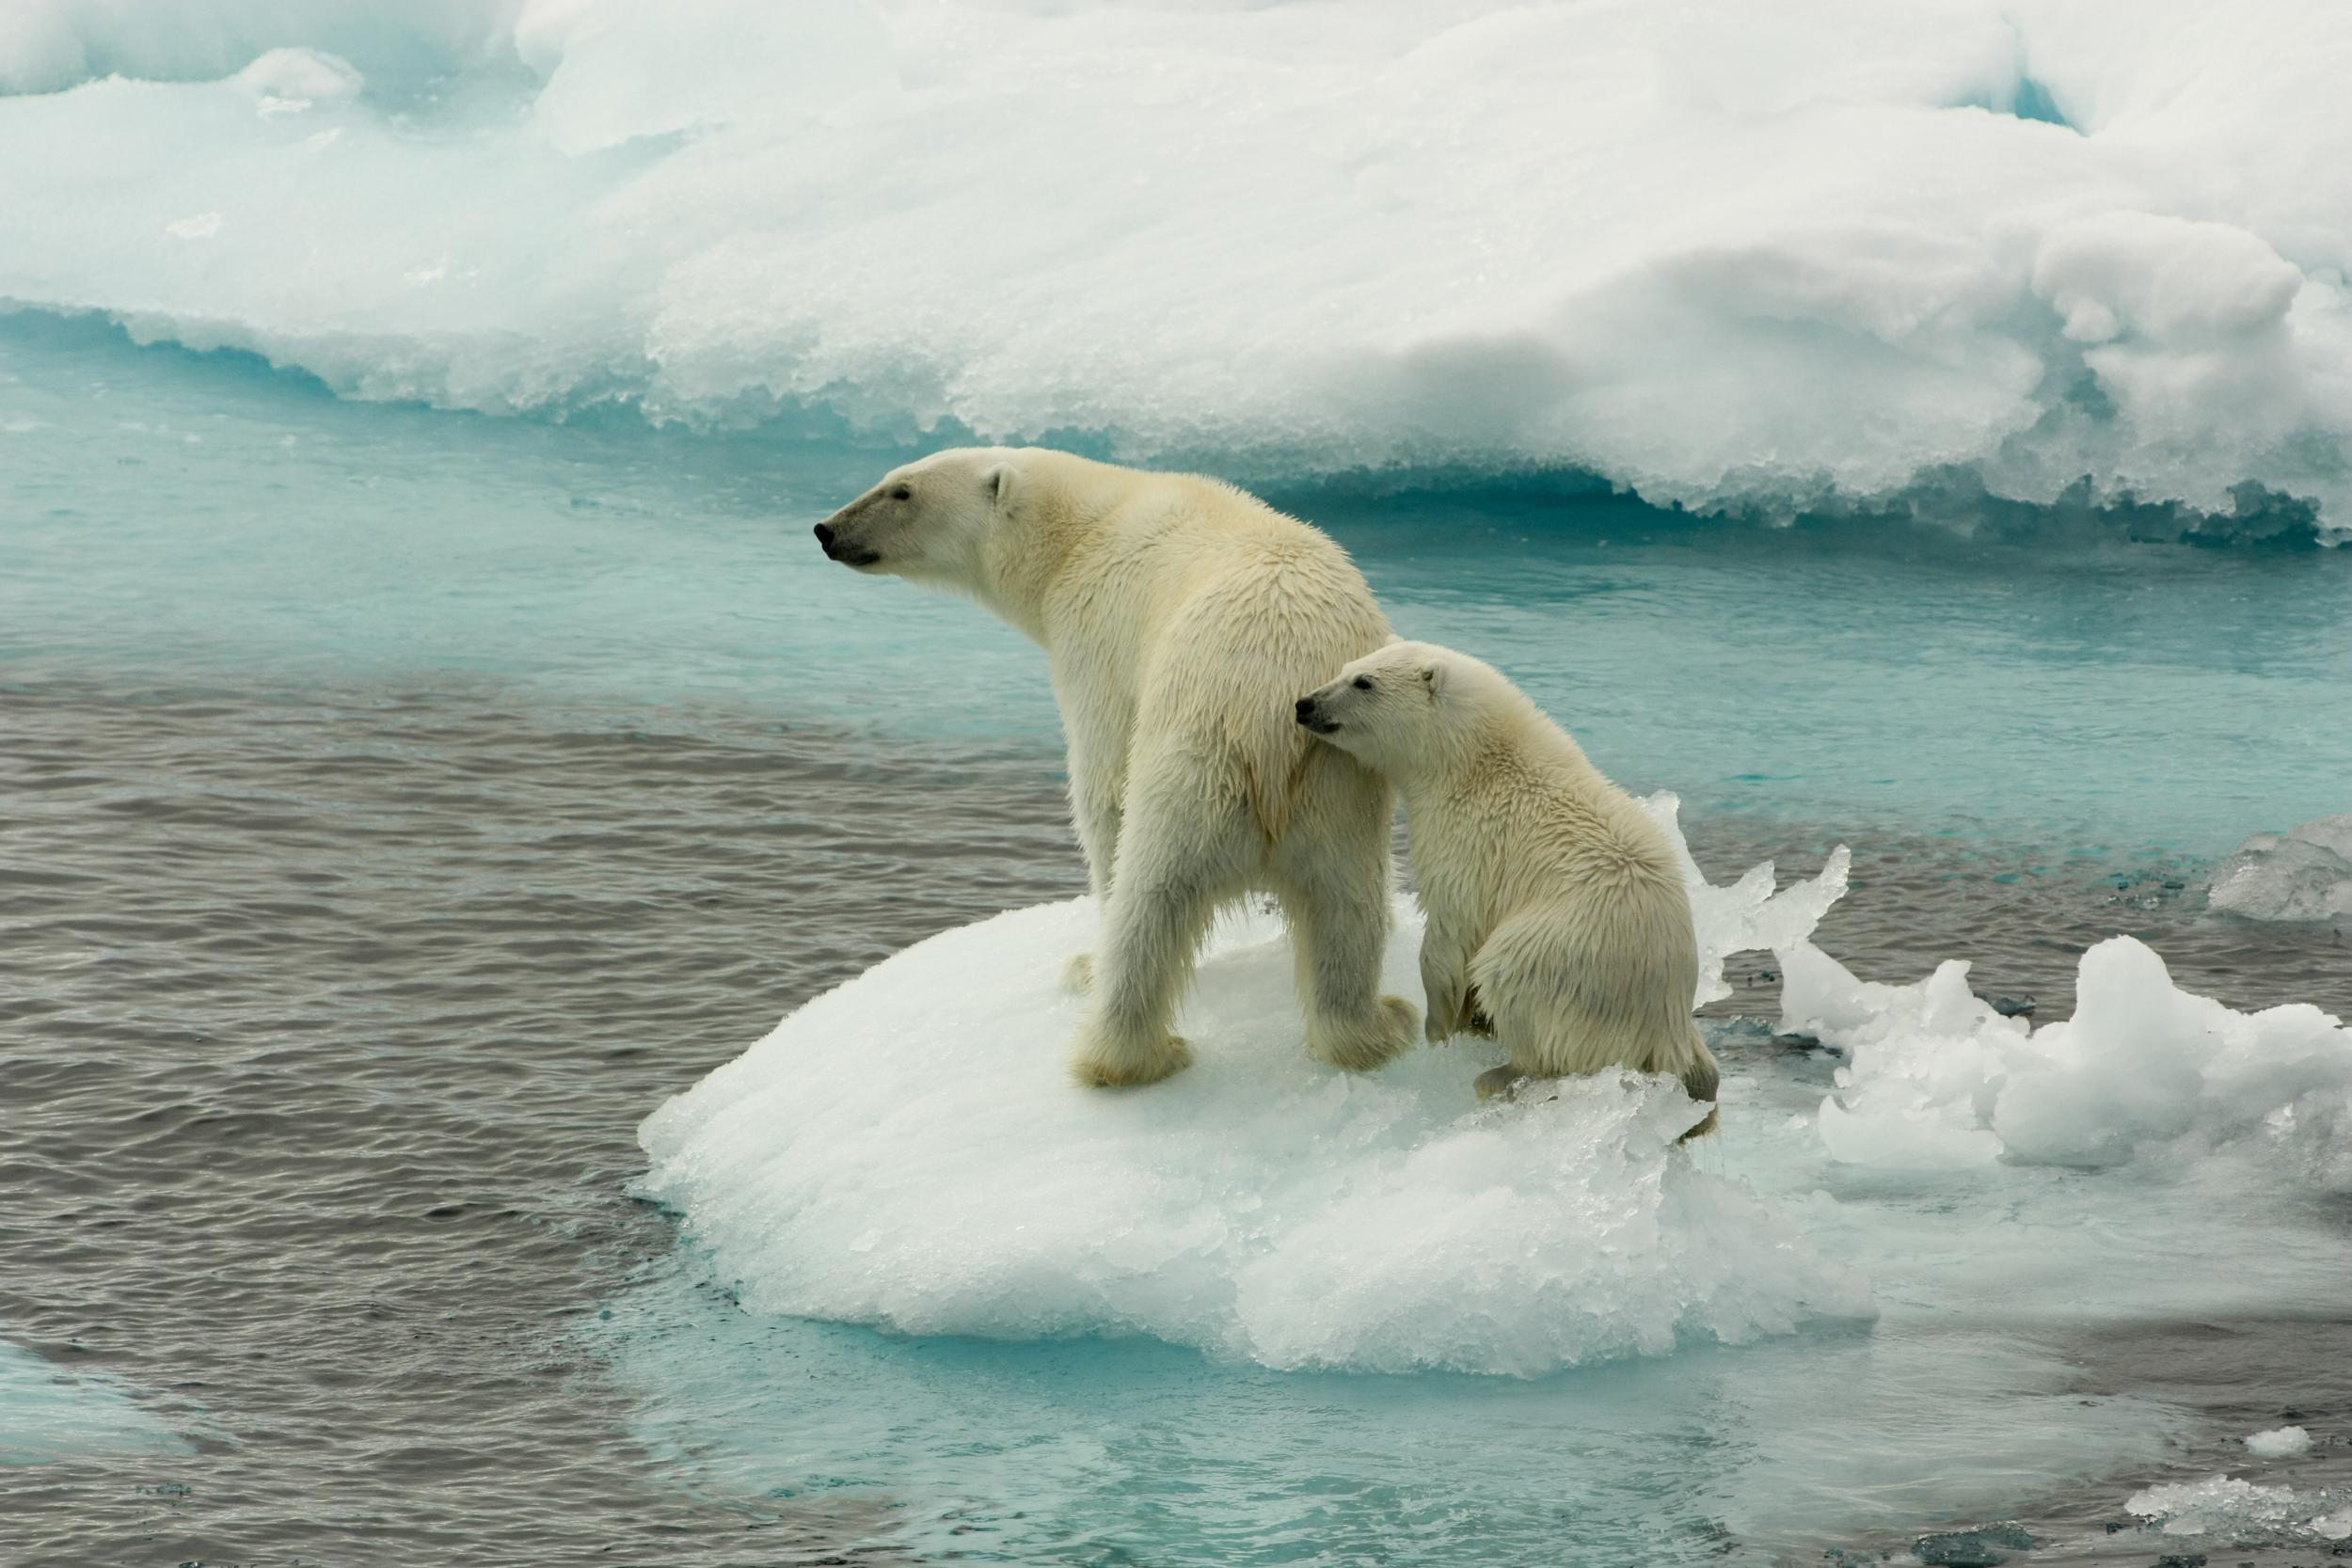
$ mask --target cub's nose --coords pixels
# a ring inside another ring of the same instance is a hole
[[[1308,721],[1313,715],[1316,705],[1315,699],[1311,696],[1297,699],[1295,707],[1295,718],[1301,722]]]
[[[834,531],[826,524],[821,522],[814,526],[814,534],[820,546],[829,557],[834,553],[835,536]]]

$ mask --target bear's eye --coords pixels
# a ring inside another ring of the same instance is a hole
[[[1361,690],[1372,690],[1374,683],[1368,676],[1359,675],[1352,683],[1355,689]]]
[[[895,487],[891,493],[892,499],[902,501],[910,499],[912,495],[911,486],[903,483]]]

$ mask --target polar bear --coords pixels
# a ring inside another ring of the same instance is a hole
[[[1489,1022],[1511,1058],[1475,1082],[1480,1098],[1509,1092],[1518,1080],[1586,1073],[1615,1066],[1678,1076],[1694,1101],[1715,1100],[1719,1067],[1692,1022],[1699,964],[1689,898],[1669,840],[1635,801],[1593,768],[1574,740],[1499,672],[1470,656],[1423,642],[1396,641],[1357,659],[1295,706],[1297,723],[1391,778],[1404,793],[1411,865],[1427,923],[1420,959],[1431,1041]],[[1690,1135],[1712,1130],[1713,1111]]]
[[[1216,908],[1254,890],[1273,893],[1291,930],[1310,1054],[1343,1069],[1374,1069],[1417,1042],[1419,1017],[1409,1002],[1376,992],[1393,877],[1388,840],[1394,799],[1388,783],[1345,752],[1313,743],[1291,718],[1295,693],[1392,635],[1362,576],[1332,539],[1228,484],[1203,477],[1137,471],[1037,448],[946,450],[898,468],[814,529],[827,556],[864,573],[896,575],[972,596],[1044,647],[1066,736],[1073,816],[1104,918],[1099,955],[1073,961],[1072,976],[1093,993],[1071,1069],[1088,1086],[1147,1085],[1184,1069],[1191,1053],[1171,1029],[1174,1008]]]

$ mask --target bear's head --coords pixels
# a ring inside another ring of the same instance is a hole
[[[982,551],[999,515],[1012,499],[1017,475],[1017,454],[1005,448],[969,448],[946,450],[894,469],[875,486],[814,527],[814,534],[827,557],[859,571],[970,585],[978,576]]]
[[[1504,681],[1500,673],[1470,657],[1431,643],[1395,641],[1345,665],[1337,677],[1295,703],[1296,721],[1319,738],[1352,754],[1378,771],[1402,776],[1440,768],[1482,727],[1493,706],[1480,696]]]

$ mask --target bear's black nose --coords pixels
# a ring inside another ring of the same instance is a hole
[[[834,531],[826,524],[821,522],[814,526],[814,534],[820,546],[829,556],[833,553],[834,539]]]
[[[1303,721],[1311,716],[1315,706],[1315,699],[1311,696],[1300,698],[1296,702],[1295,711],[1298,720]]]

